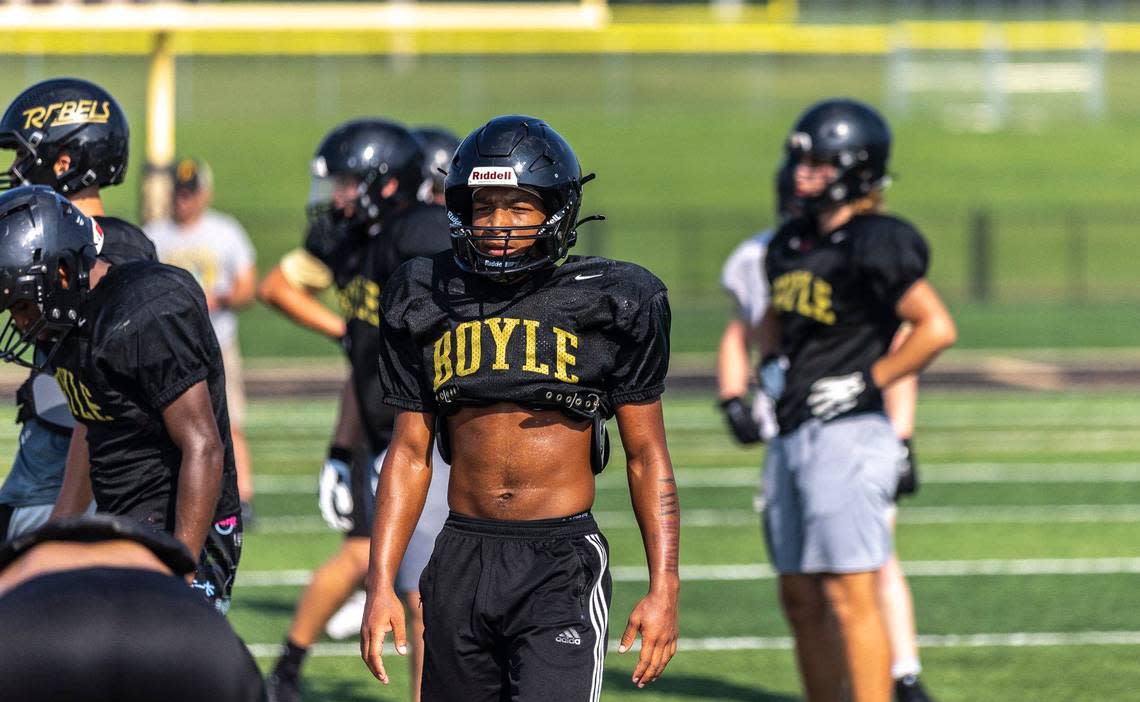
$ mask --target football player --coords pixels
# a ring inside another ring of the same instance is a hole
[[[660,397],[668,363],[669,308],[664,284],[635,264],[590,257],[565,257],[575,241],[584,177],[571,146],[543,120],[517,115],[497,117],[467,136],[450,164],[444,187],[452,235],[452,250],[404,264],[387,284],[380,302],[384,401],[400,410],[378,490],[361,652],[372,673],[385,684],[389,679],[380,655],[389,631],[400,654],[406,652],[406,626],[394,585],[397,569],[432,481],[434,441],[452,464],[448,519],[421,581],[425,623],[424,701],[596,700],[600,699],[611,589],[607,544],[590,513],[598,474],[609,456],[605,420],[615,415],[625,451],[635,514],[642,531],[650,572],[650,592],[637,603],[621,636],[620,652],[629,650],[640,632],[643,646],[632,679],[641,688],[658,678],[676,650],[680,508],[665,438]]]
[[[97,225],[74,205],[45,186],[24,186],[0,195],[0,308],[10,313],[0,340],[0,358],[27,364],[25,354],[33,345],[47,350],[37,368],[50,364],[78,423],[72,435],[65,476],[52,517],[75,516],[86,511],[93,497],[100,512],[130,517],[157,531],[170,532],[200,558],[192,584],[219,612],[226,613],[243,541],[219,347],[210,325],[203,291],[187,271],[148,260],[114,264],[98,256],[102,235]]]
[[[410,130],[420,143],[425,156],[424,163],[425,179],[418,196],[421,200],[430,204],[444,205],[444,179],[447,167],[459,143],[458,136],[441,127],[431,126],[422,126]]]
[[[0,176],[0,189],[32,184],[47,185],[74,202],[81,212],[96,219],[105,235],[101,256],[115,264],[136,259],[157,260],[154,246],[141,230],[123,220],[105,215],[100,189],[122,183],[128,163],[129,132],[126,116],[114,98],[98,85],[75,78],[58,78],[37,83],[16,96],[0,120],[0,149],[12,150],[15,156],[9,169]],[[62,483],[67,452],[74,423],[62,391],[51,376],[33,371],[18,393],[18,419],[23,425],[17,453],[8,477],[0,491],[0,541],[33,529],[48,519]]]
[[[813,105],[798,119],[787,141],[788,166],[794,169],[795,194],[803,215],[783,224],[768,246],[765,263],[772,298],[761,322],[760,341],[764,354],[787,359],[781,389],[774,391],[780,435],[771,442],[764,471],[765,536],[772,563],[780,575],[781,601],[796,638],[796,652],[807,696],[811,700],[842,700],[846,680],[852,702],[887,702],[891,697],[890,648],[877,587],[878,574],[893,554],[891,512],[904,455],[899,438],[883,411],[883,390],[920,370],[957,339],[954,322],[926,276],[930,252],[922,235],[907,221],[880,213],[891,140],[888,124],[875,109],[854,100],[832,99]],[[892,339],[905,321],[912,332],[893,348]]]
[[[79,702],[151,702],[159,699],[171,702],[255,702],[264,698],[261,678],[252,656],[224,619],[208,609],[182,579],[195,571],[195,560],[183,544],[164,532],[154,532],[127,518],[99,515],[62,519],[0,546],[0,666],[5,702],[39,702],[43,700],[69,700]]]
[[[770,441],[778,431],[771,395],[762,388],[749,399],[752,352],[756,349],[760,322],[768,305],[769,293],[764,271],[764,255],[776,230],[768,229],[753,236],[738,246],[726,261],[722,270],[721,284],[734,301],[734,311],[722,335],[718,356],[719,403],[732,434],[742,444]],[[891,668],[897,702],[931,702],[918,677],[921,671],[911,593],[896,552],[878,572],[879,593],[892,652]],[[912,444],[918,389],[917,375],[912,374],[901,379],[883,391],[884,409],[906,450],[905,467],[896,489],[896,498],[917,491],[917,463]],[[783,222],[794,217],[798,209],[795,203],[794,163],[786,163],[777,171],[776,186],[779,219]],[[782,362],[763,363],[771,386],[773,372],[778,385],[783,372]],[[897,346],[905,340],[908,330],[905,324],[894,337],[893,345]],[[890,516],[893,530],[897,510],[892,506]]]
[[[274,701],[299,700],[300,665],[323,627],[362,582],[368,565],[368,543],[377,477],[374,470],[390,442],[395,411],[383,403],[379,379],[379,295],[393,271],[406,259],[447,249],[451,245],[443,208],[417,200],[424,177],[424,154],[418,141],[407,129],[388,120],[368,119],[345,122],[327,135],[318,148],[312,164],[313,187],[308,207],[309,229],[302,253],[289,253],[262,285],[262,295],[300,323],[324,318],[325,311],[313,293],[330,284],[337,286],[343,316],[343,344],[351,365],[352,386],[341,413],[357,412],[359,419],[344,426],[362,428],[370,460],[351,469],[353,444],[333,444],[320,479],[321,511],[330,525],[347,533],[341,549],[316,572],[298,605],[280,657],[269,680],[269,692]],[[415,621],[419,623],[419,578],[446,515],[446,466],[433,481],[430,506],[418,523],[412,548],[402,562],[398,588]],[[413,696],[417,696],[422,647],[416,644],[412,662]],[[358,632],[362,607],[355,612],[355,628]],[[338,332],[330,319],[322,328]],[[314,275],[327,270],[327,278]]]

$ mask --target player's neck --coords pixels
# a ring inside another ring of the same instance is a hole
[[[104,259],[98,258],[89,273],[89,288],[94,289],[107,273],[112,265]]]
[[[819,213],[816,219],[817,225],[817,231],[820,236],[826,236],[843,226],[854,216],[854,208],[851,203],[843,203],[841,205],[823,210]]]
[[[84,215],[91,217],[105,215],[105,210],[97,186],[90,186],[72,195],[69,199]]]

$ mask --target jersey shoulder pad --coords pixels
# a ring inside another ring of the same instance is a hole
[[[560,268],[559,273],[566,282],[581,283],[589,282],[591,286],[606,292],[612,296],[633,300],[646,300],[667,289],[664,283],[652,272],[636,263],[591,256],[571,256]]]
[[[900,217],[887,214],[870,214],[854,217],[846,227],[853,235],[858,247],[865,253],[873,253],[881,247],[893,248],[901,246],[927,249],[928,245],[925,238],[913,224]]]
[[[158,261],[158,255],[153,241],[137,226],[119,218],[102,215],[93,217],[105,236],[101,256],[114,264],[120,264],[135,260]]]
[[[450,233],[445,207],[419,203],[401,215],[393,230],[395,240],[394,244],[401,258],[430,255],[451,248]]]
[[[404,317],[407,310],[425,299],[430,299],[435,281],[446,278],[452,258],[450,250],[429,256],[419,256],[409,259],[397,267],[382,289],[380,305],[385,319],[392,326],[403,326],[399,321]]]

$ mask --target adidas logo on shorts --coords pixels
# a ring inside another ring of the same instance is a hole
[[[582,641],[580,636],[576,630],[571,628],[560,633],[556,638],[556,642],[565,644],[576,645],[581,645]]]

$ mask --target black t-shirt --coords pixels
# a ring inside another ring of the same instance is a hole
[[[140,228],[124,220],[114,217],[101,215],[93,218],[105,236],[100,256],[113,264],[119,264],[137,260],[157,261],[158,257],[154,244]]]
[[[380,332],[379,328],[380,296],[393,272],[404,262],[417,256],[424,256],[450,249],[450,236],[444,207],[436,205],[417,204],[385,221],[381,232],[370,240],[358,256],[348,257],[333,273],[339,278],[355,267],[345,283],[340,284],[339,300],[347,322],[348,336],[347,352],[352,368],[353,379],[367,438],[372,452],[377,454],[386,449],[391,439],[396,411],[384,402],[379,377]]]
[[[535,273],[519,283],[503,285],[459,269],[450,250],[428,258],[415,258],[395,272],[382,297],[380,373],[387,403],[406,410],[447,414],[464,405],[483,405],[506,401],[525,407],[559,409],[574,417],[612,416],[617,405],[652,400],[663,393],[669,355],[670,312],[664,284],[648,271],[634,264],[595,257],[570,256],[561,266]]]
[[[67,397],[73,416],[87,427],[93,493],[100,512],[128,516],[162,530],[173,532],[181,454],[165,429],[161,411],[196,383],[206,380],[224,453],[221,493],[214,514],[215,522],[239,512],[235,467],[226,402],[224,370],[220,350],[211,325],[203,292],[188,271],[155,262],[139,261],[112,266],[92,292],[85,307],[83,323],[68,338],[54,362],[56,378]]]
[[[896,313],[897,302],[912,285],[927,274],[930,253],[925,239],[911,224],[894,216],[862,214],[823,238],[815,234],[814,223],[806,219],[793,220],[782,226],[769,246],[766,258],[766,272],[770,287],[772,308],[778,313],[781,326],[780,353],[789,359],[785,390],[776,406],[781,433],[789,433],[813,416],[806,401],[813,383],[822,378],[869,372],[871,365],[886,352],[901,322]],[[882,410],[882,393],[864,376],[866,387],[854,407],[838,416]]]

